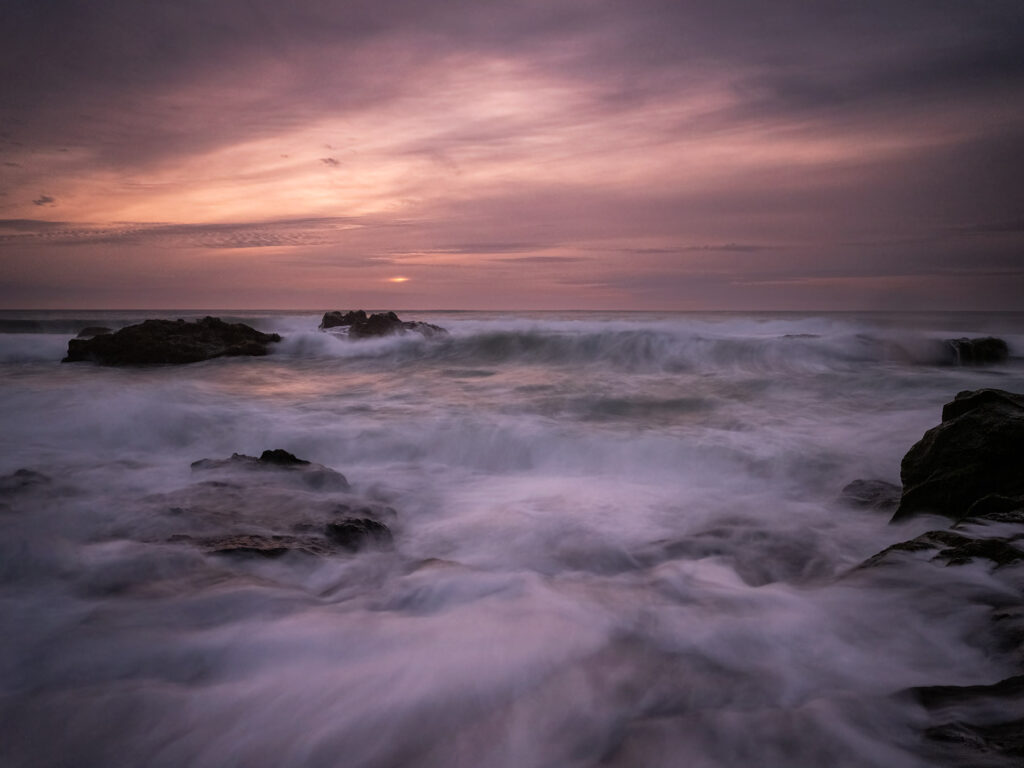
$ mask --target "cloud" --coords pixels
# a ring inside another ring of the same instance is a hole
[[[583,261],[581,257],[557,256],[547,256],[540,255],[536,256],[528,256],[512,257],[489,259],[493,262],[510,263],[531,263],[535,264],[556,263],[569,263]]]
[[[163,224],[141,223],[103,224],[77,224],[26,219],[0,220],[0,230],[10,230],[10,234],[0,235],[0,242],[42,242],[66,246],[127,243],[165,247],[188,247],[208,249],[234,249],[278,247],[305,247],[328,244],[348,228],[358,226],[352,219],[340,217],[325,218],[305,218],[252,222],[228,222],[212,224]]]
[[[684,303],[696,271],[722,270],[713,295],[724,301],[731,277],[762,269],[773,282],[806,274],[811,256],[842,271],[857,265],[884,275],[890,264],[935,275],[928,248],[959,269],[1013,258],[1007,236],[1020,231],[1024,134],[1024,18],[1018,0],[923,0],[808,3],[784,0],[756,8],[740,0],[659,0],[478,3],[471,0],[353,0],[340,6],[318,0],[225,0],[214,4],[191,0],[152,7],[129,0],[60,4],[60,25],[47,3],[10,0],[0,32],[0,160],[8,167],[0,204],[2,243],[37,250],[125,246],[123,268],[180,247],[227,259],[233,250],[303,265],[303,273],[369,267],[375,255],[403,264],[510,274],[509,264],[562,265],[557,271],[609,296]],[[37,190],[59,189],[62,223],[29,223],[57,200]],[[492,281],[473,290],[510,291],[516,286]]]

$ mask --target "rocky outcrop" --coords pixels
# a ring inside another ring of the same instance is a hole
[[[1013,506],[1015,500],[1024,499],[1024,396],[995,389],[961,392],[943,408],[943,423],[928,431],[905,455],[901,467],[903,490],[899,505],[892,519],[897,522],[917,514],[932,513],[958,520],[970,516],[973,505],[994,494],[1007,499],[1003,506]]]
[[[1008,344],[1003,340],[995,337],[971,338],[962,338],[945,340],[946,348],[950,351],[953,364],[962,365],[982,365],[1005,362],[1009,355]]]
[[[909,689],[908,694],[927,711],[944,722],[927,728],[924,732],[925,737],[936,746],[935,757],[943,764],[980,766],[993,765],[1020,765],[1024,757],[1024,676],[1014,676],[990,685],[958,686],[932,686]],[[952,715],[958,719],[948,719]]]
[[[68,353],[62,362],[90,361],[106,365],[184,364],[222,357],[241,356],[260,356],[268,354],[268,344],[281,341],[280,335],[263,333],[241,323],[227,323],[212,316],[193,322],[151,319],[139,324],[126,327],[114,333],[96,335],[88,339],[71,339],[68,344]]]
[[[298,480],[304,485],[317,490],[346,490],[350,487],[347,479],[340,473],[325,466],[301,459],[282,449],[264,450],[259,458],[237,453],[226,459],[204,459],[191,463],[192,471],[217,470],[234,470],[272,472]]]
[[[997,568],[1024,560],[1024,551],[1017,544],[1024,544],[1024,533],[1008,537],[970,535],[948,530],[936,530],[927,532],[913,539],[895,544],[868,559],[861,567],[868,567],[890,561],[895,553],[905,553],[936,552],[927,558],[947,565],[963,565],[978,559],[986,560]]]
[[[365,311],[361,310],[347,312],[335,311],[329,311],[325,313],[319,326],[320,329],[324,329],[349,326],[359,322],[364,322],[368,319]]]
[[[237,453],[226,459],[202,459],[191,464],[197,481],[180,490],[154,495],[146,499],[152,508],[150,535],[155,542],[188,545],[206,554],[238,560],[271,559],[287,555],[324,556],[344,555],[368,549],[391,549],[394,541],[390,524],[398,515],[391,507],[354,494],[344,475],[328,467],[300,458],[283,449],[265,450],[258,458]]]
[[[319,327],[323,329],[339,327],[347,327],[349,337],[355,339],[399,335],[409,332],[418,333],[428,338],[447,335],[447,330],[429,323],[418,321],[403,321],[393,312],[375,313],[368,315],[362,310],[348,312],[332,311],[325,313]]]

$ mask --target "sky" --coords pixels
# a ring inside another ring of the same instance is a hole
[[[998,0],[818,2],[709,0],[289,0],[89,0],[0,0],[0,308],[275,308],[740,310],[1006,310],[1024,307],[1024,1]]]

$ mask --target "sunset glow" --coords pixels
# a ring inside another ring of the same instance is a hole
[[[958,307],[1012,305],[1023,291],[1020,166],[1022,73],[1013,40],[1021,26],[1019,8],[1003,3],[916,12],[883,7],[802,15],[781,8],[763,15],[701,6],[567,4],[564,14],[531,5],[473,6],[454,1],[425,7],[352,4],[336,16],[312,3],[271,14],[228,36],[237,15],[228,2],[195,19],[117,4],[106,11],[121,24],[99,23],[100,16],[54,22],[28,3],[18,24],[6,25],[0,211],[3,303],[13,306],[163,304],[201,277],[204,303],[233,304],[241,294],[263,306],[324,306],[342,291],[368,298],[399,264],[418,287],[402,295],[403,306],[689,308],[885,307],[945,306],[950,295]],[[62,41],[69,29],[83,30],[73,64]],[[113,30],[135,29],[131,44]]]

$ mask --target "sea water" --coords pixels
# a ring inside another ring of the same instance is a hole
[[[224,312],[0,312],[0,470],[15,490],[0,502],[0,761],[6,766],[612,766],[924,766],[924,711],[902,691],[914,686],[986,684],[1016,672],[990,631],[992,607],[1020,600],[1020,576],[985,561],[944,568],[920,559],[904,566],[857,569],[866,557],[949,521],[921,518],[891,527],[887,513],[841,503],[842,486],[859,477],[899,482],[900,459],[959,390],[990,387],[1024,392],[1024,314],[402,313],[449,329],[447,338],[406,336],[356,341],[318,330],[313,312]],[[191,318],[210,313],[284,336],[267,357],[220,359],[191,365],[117,368],[59,362],[70,338],[83,326],[122,326],[150,316]],[[226,557],[193,545],[212,519],[272,530],[335,501],[392,510],[394,546],[326,556]],[[180,513],[200,479],[190,463],[277,448],[340,471],[352,488],[336,495],[205,483],[203,518]],[[943,339],[998,334],[1011,346],[1009,362],[984,367],[951,366]],[[47,477],[15,487],[9,476],[23,468]]]

